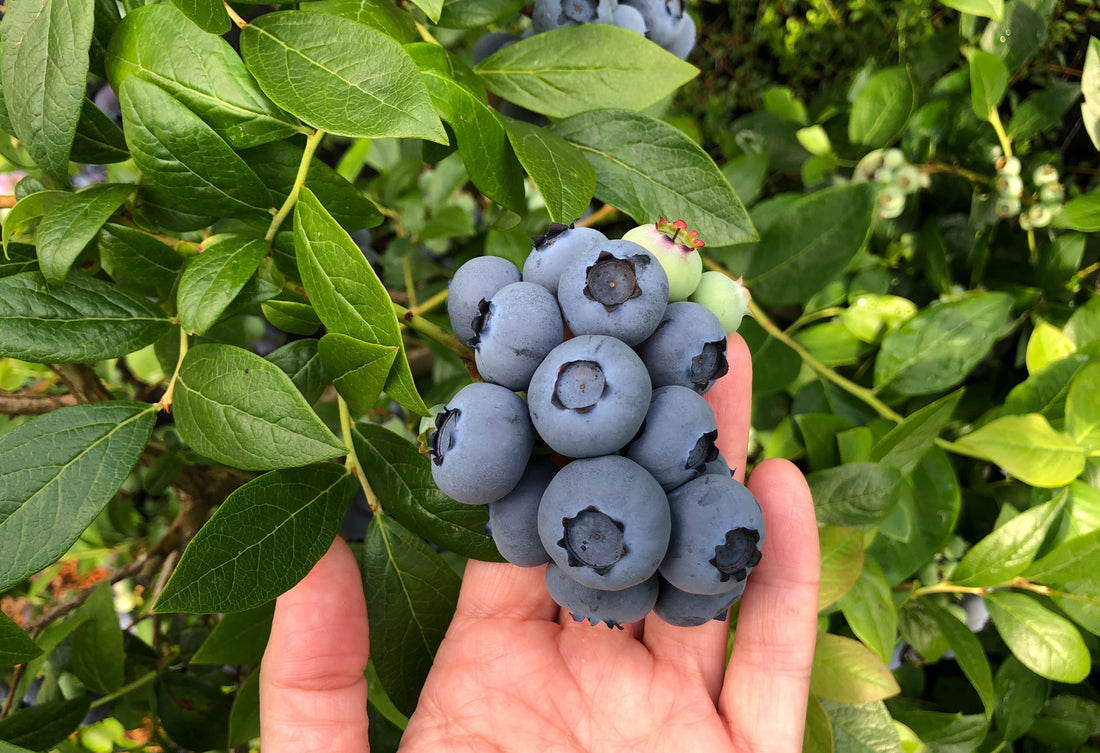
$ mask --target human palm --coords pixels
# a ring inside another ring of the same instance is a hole
[[[800,751],[815,634],[819,559],[813,505],[801,474],[786,461],[767,461],[758,466],[747,483],[762,505],[767,532],[761,562],[753,572],[741,602],[732,656],[727,666],[728,621],[716,621],[692,628],[675,628],[654,615],[618,630],[576,622],[550,599],[543,581],[544,569],[471,561],[466,568],[458,607],[402,740],[401,751],[549,752],[681,751]],[[346,546],[339,540],[306,579],[279,600],[261,676],[262,743],[265,753],[320,751],[356,753],[367,750],[366,687],[362,672],[367,660],[367,619],[356,565]],[[708,395],[718,420],[719,444],[732,467],[744,468],[751,375],[747,351],[739,338],[733,338],[730,351],[731,372]]]

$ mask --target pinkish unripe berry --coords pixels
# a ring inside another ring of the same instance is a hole
[[[669,302],[687,300],[698,285],[702,274],[702,258],[698,250],[705,244],[697,236],[697,231],[689,231],[684,220],[670,221],[660,218],[657,222],[636,227],[623,235],[623,239],[638,243],[656,257],[665,271],[669,281]]]

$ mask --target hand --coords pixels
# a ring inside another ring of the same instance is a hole
[[[819,559],[816,521],[810,495],[800,471],[784,460],[770,460],[758,465],[748,483],[763,508],[767,533],[762,555],[742,598],[730,663],[725,665],[729,620],[691,628],[674,628],[653,615],[620,631],[576,622],[549,598],[543,580],[544,569],[471,561],[466,569],[457,609],[402,740],[401,751],[434,753],[458,751],[531,753],[641,751],[800,751],[816,630]],[[262,741],[265,753],[360,753],[367,749],[366,684],[362,674],[367,660],[367,619],[358,570],[347,546],[339,539],[305,579],[279,599],[260,679]],[[742,476],[748,435],[751,367],[745,343],[737,337],[730,338],[730,372],[707,394],[718,419],[719,443],[727,460]]]

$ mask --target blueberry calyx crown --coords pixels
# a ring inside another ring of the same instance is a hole
[[[698,474],[702,474],[707,464],[717,459],[719,453],[716,443],[718,432],[714,430],[702,434],[691,451],[688,455],[684,466],[685,470],[693,470]]]
[[[708,562],[719,571],[720,582],[745,580],[750,570],[761,560],[761,554],[757,545],[760,539],[759,530],[744,528],[735,528],[726,532],[724,543],[715,547],[715,556]]]
[[[650,257],[639,254],[628,258],[617,258],[607,251],[601,251],[595,263],[586,269],[586,284],[583,290],[585,297],[603,305],[607,311],[612,311],[630,299],[641,296],[642,292],[637,282],[636,266],[645,267],[650,263]]]
[[[604,575],[628,552],[624,542],[624,525],[591,505],[590,505],[571,518],[562,518],[563,538],[556,543],[567,552],[569,567],[589,567],[599,575]]]
[[[703,391],[715,381],[728,373],[729,367],[726,356],[727,340],[719,340],[703,344],[702,350],[692,358],[689,376],[697,391]]]
[[[561,223],[551,222],[545,234],[538,236],[533,239],[533,246],[535,250],[543,249],[549,247],[557,237],[566,232],[575,228],[575,223],[571,223],[567,225]]]
[[[661,216],[655,224],[657,231],[672,243],[683,247],[689,251],[697,250],[706,244],[698,238],[698,231],[688,230],[686,222],[682,220],[670,221]]]
[[[427,438],[428,449],[432,462],[437,466],[441,466],[448,451],[452,449],[455,443],[454,433],[462,411],[456,409],[446,409],[437,414],[435,420],[435,429]]]
[[[492,317],[492,307],[490,301],[483,298],[478,303],[478,312],[471,321],[471,327],[474,333],[467,343],[470,347],[475,347],[480,343],[482,334]]]
[[[555,407],[580,413],[585,413],[593,409],[608,388],[604,373],[599,363],[592,361],[572,361],[562,365],[559,369],[551,401]]]
[[[596,22],[598,15],[597,10],[598,0],[565,0],[561,5],[561,13],[559,17],[559,25],[580,24]]]

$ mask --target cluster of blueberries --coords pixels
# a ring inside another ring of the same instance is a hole
[[[489,505],[489,531],[502,555],[516,566],[533,567],[547,563],[546,580],[549,594],[577,620],[617,627],[642,619],[652,611],[673,626],[695,626],[723,616],[742,594],[748,574],[759,561],[764,529],[760,506],[718,453],[716,416],[703,396],[727,370],[727,335],[739,325],[747,296],[740,284],[720,273],[701,273],[700,242],[684,223],[661,220],[610,240],[596,229],[556,224],[536,242],[521,271],[502,257],[477,257],[458,268],[449,287],[448,312],[455,335],[471,346],[481,380],[464,387],[437,414],[428,441],[433,477],[440,490],[462,503]]]
[[[1030,203],[1025,212],[1021,201],[1027,194],[1021,172],[1022,166],[1019,158],[1000,155],[995,161],[996,175],[993,186],[995,192],[994,209],[997,216],[1005,219],[1018,218],[1021,229],[1028,230],[1047,227],[1062,210],[1065,197],[1065,189],[1059,178],[1057,167],[1048,163],[1039,164],[1031,173],[1031,182],[1034,189],[1029,195]]]
[[[535,0],[532,13],[532,32],[539,33],[563,27],[591,23],[600,23],[618,26],[641,34],[681,59],[686,59],[696,43],[696,27],[693,19],[685,10],[684,0]],[[498,50],[519,40],[520,36],[504,32],[494,32],[485,35],[475,44],[473,56],[476,63]]]

